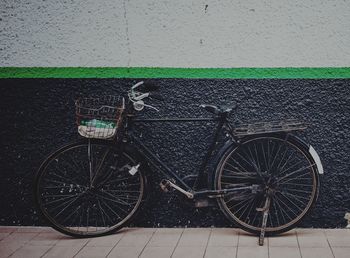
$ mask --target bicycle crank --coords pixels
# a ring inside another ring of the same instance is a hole
[[[161,189],[165,192],[167,192],[171,189],[169,188],[173,188],[187,196],[189,199],[193,199],[194,197],[193,193],[191,193],[183,189],[169,180],[165,179],[163,179],[160,183],[160,185]]]

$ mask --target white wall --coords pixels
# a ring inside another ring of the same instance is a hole
[[[175,0],[56,0],[0,0],[0,66],[104,66],[123,67],[127,66],[166,67],[341,67],[350,67],[350,0],[326,0],[283,0],[261,1],[243,0],[239,1],[221,0],[203,1]]]

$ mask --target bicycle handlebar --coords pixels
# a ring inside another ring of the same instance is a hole
[[[128,96],[131,102],[132,100],[134,107],[135,110],[140,111],[145,107],[149,107],[158,111],[160,111],[155,107],[144,103],[143,99],[147,98],[148,97],[153,97],[154,99],[163,100],[162,96],[159,94],[151,92],[154,91],[158,89],[160,87],[152,84],[145,84],[144,81],[140,81],[131,87],[130,91],[128,92]],[[142,85],[145,85],[145,90],[149,91],[147,92],[137,91],[136,89]]]

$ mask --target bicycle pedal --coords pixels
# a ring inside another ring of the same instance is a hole
[[[170,182],[167,180],[163,179],[160,183],[160,185],[159,183],[161,189],[163,190],[161,191],[168,192],[169,192],[170,188],[169,190]]]

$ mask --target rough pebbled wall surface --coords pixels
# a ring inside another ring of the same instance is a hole
[[[203,103],[218,104],[237,102],[239,107],[236,113],[232,115],[232,120],[236,119],[243,122],[290,118],[299,118],[311,122],[312,126],[301,136],[314,146],[320,155],[326,173],[322,176],[320,198],[311,215],[303,222],[302,227],[345,227],[344,213],[350,209],[350,178],[349,174],[350,150],[349,144],[350,126],[349,108],[350,94],[350,81],[345,79],[291,79],[266,79],[262,80],[248,79],[154,79],[161,87],[161,92],[167,100],[166,102],[153,101],[153,104],[160,108],[160,112],[146,110],[139,115],[157,117],[170,116],[187,117],[208,116],[198,106]],[[0,114],[2,125],[0,130],[1,144],[0,152],[1,196],[0,225],[40,225],[44,223],[33,208],[32,191],[32,180],[36,170],[45,156],[67,142],[78,138],[75,125],[73,100],[80,96],[108,94],[123,94],[137,79],[2,79],[1,84],[3,89],[0,99]],[[139,130],[148,146],[154,151],[173,169],[183,176],[193,172],[199,165],[209,142],[214,123],[196,123],[174,124],[167,123],[148,126],[140,126]],[[185,205],[180,198],[160,193],[158,185],[160,178],[155,174],[151,176],[153,193],[149,202],[137,218],[134,225],[150,227],[195,226],[231,226],[219,210],[206,208],[198,210]]]

